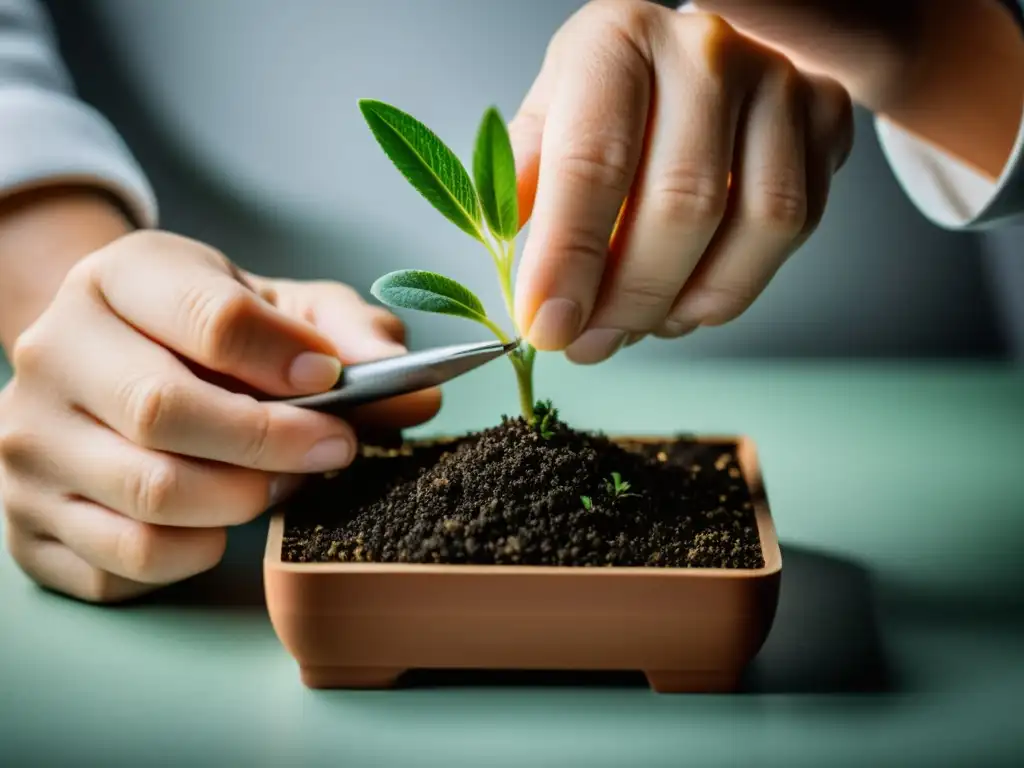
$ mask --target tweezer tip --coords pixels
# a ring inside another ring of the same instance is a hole
[[[513,341],[503,345],[502,349],[504,353],[510,352],[518,348],[521,343],[521,339],[518,338]]]

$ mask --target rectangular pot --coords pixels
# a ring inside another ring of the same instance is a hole
[[[746,437],[698,437],[703,442],[735,442],[739,466],[750,489],[765,565],[759,569],[522,566],[347,563],[293,563],[281,561],[285,512],[272,517],[264,562],[264,582],[270,618],[279,639],[299,664],[302,682],[312,688],[387,688],[396,684],[401,674],[410,669],[641,670],[657,692],[724,692],[736,689],[741,673],[765,641],[775,615],[781,575],[781,553],[768,506],[754,443]],[[622,437],[621,440],[665,442],[665,438]]]

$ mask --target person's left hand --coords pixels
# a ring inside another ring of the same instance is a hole
[[[852,106],[846,90],[832,80],[800,72],[787,58],[741,35],[716,15],[676,12],[643,0],[594,0],[571,18],[553,38],[539,75],[510,126],[519,179],[521,221],[533,218],[516,284],[516,322],[531,343],[540,350],[563,350],[576,363],[598,363],[647,334],[676,338],[704,325],[719,325],[743,313],[793,251],[801,245],[821,220],[831,179],[849,153],[853,139]]]

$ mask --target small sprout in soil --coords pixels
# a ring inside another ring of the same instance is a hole
[[[491,318],[475,293],[455,280],[433,272],[411,269],[395,271],[378,278],[370,292],[380,301],[392,307],[432,312],[465,318],[481,324],[505,344],[521,336],[514,319],[513,268],[515,257],[515,240],[521,228],[515,163],[507,128],[498,110],[492,107],[485,112],[477,134],[471,176],[453,151],[433,132],[413,116],[381,101],[360,99],[359,108],[379,145],[405,178],[435,209],[486,249],[496,269],[506,309],[514,329],[511,337]],[[534,416],[533,379],[534,347],[524,342],[508,356],[516,374],[522,414],[529,422]]]
[[[551,400],[538,401],[534,407],[534,414],[530,421],[531,426],[535,427],[542,438],[546,440],[554,436],[553,427],[558,418],[558,410],[553,407]]]
[[[637,496],[638,494],[628,492],[632,486],[629,482],[622,480],[621,473],[613,471],[611,474],[611,481],[606,481],[606,489],[610,495],[618,498],[622,498],[628,496]]]
[[[586,510],[591,510],[593,507],[593,502],[590,496],[582,495],[580,499],[583,506]]]

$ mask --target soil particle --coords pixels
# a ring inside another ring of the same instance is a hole
[[[736,460],[736,444],[700,444],[684,437],[660,444],[626,444],[571,429],[553,415],[545,423],[545,436],[521,418],[503,419],[502,425],[449,442],[410,447],[366,450],[345,473],[313,479],[289,505],[283,551],[286,562],[383,562],[557,565],[593,567],[616,566],[755,568],[764,566],[750,495]]]

